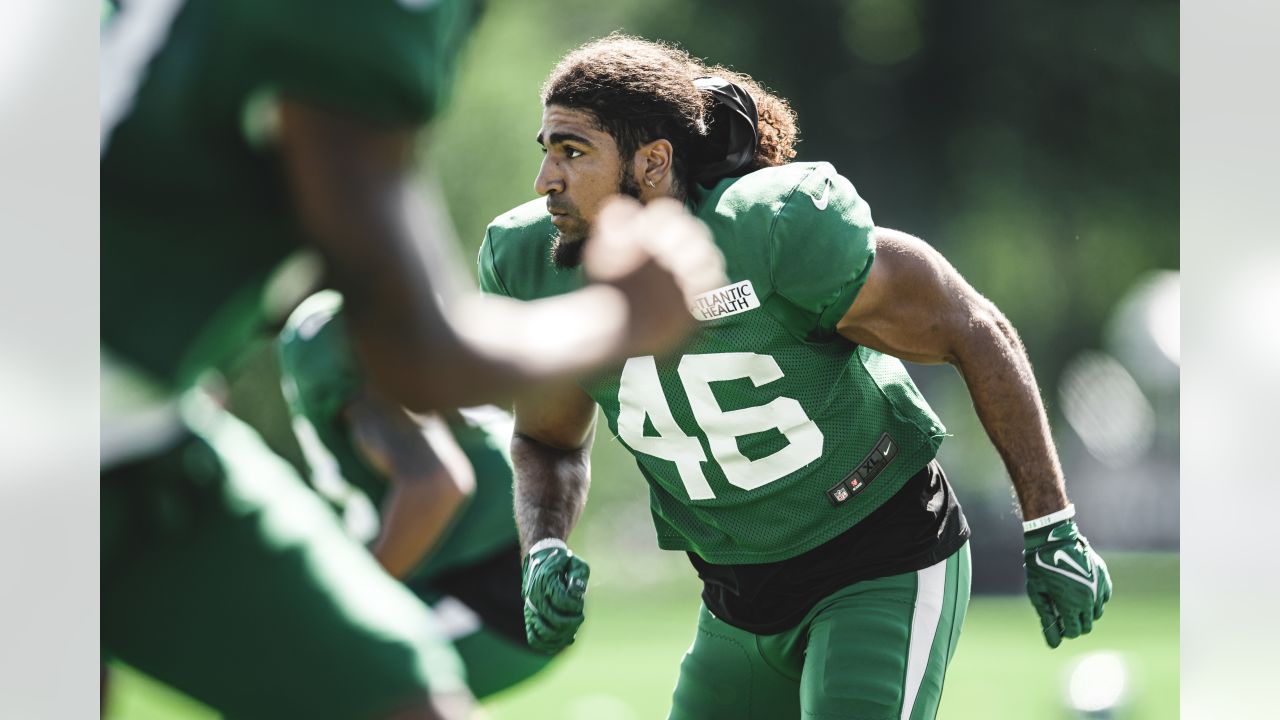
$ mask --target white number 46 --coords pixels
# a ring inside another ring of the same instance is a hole
[[[696,421],[706,437],[712,454],[730,484],[748,490],[756,489],[804,467],[821,456],[824,437],[796,400],[781,396],[764,405],[728,411],[720,409],[711,388],[711,382],[748,378],[757,387],[785,377],[773,356],[750,353],[689,354],[680,359],[678,373]],[[692,501],[715,499],[701,464],[708,461],[702,445],[696,437],[685,435],[674,419],[660,382],[653,356],[631,358],[625,364],[620,383],[618,428],[620,437],[633,451],[673,462]],[[790,444],[763,458],[749,460],[738,449],[736,437],[777,429]],[[647,416],[658,436],[644,435],[644,424]]]

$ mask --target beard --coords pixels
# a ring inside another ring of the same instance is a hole
[[[552,239],[551,254],[551,259],[556,269],[565,270],[580,267],[582,260],[583,248],[585,244],[585,238],[573,240],[566,239],[563,233],[557,231]]]
[[[571,269],[579,267],[582,261],[583,250],[591,229],[588,223],[583,221],[580,228],[575,229],[569,237],[560,230],[552,237],[551,258],[554,266],[559,269]],[[638,181],[628,172],[628,166],[624,163],[618,181],[617,194],[625,195],[639,200],[641,191]]]

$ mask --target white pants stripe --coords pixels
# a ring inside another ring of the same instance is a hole
[[[947,571],[947,559],[917,572],[917,597],[911,625],[903,706],[901,712],[901,720],[909,720],[923,679],[927,669],[944,602]]]

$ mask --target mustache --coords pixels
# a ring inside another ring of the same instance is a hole
[[[560,200],[552,200],[549,197],[546,204],[548,213],[554,214],[577,215],[577,209],[571,202]]]

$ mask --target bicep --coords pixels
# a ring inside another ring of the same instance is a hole
[[[867,347],[913,362],[928,364],[955,362],[957,350],[975,317],[992,309],[989,302],[974,290],[943,256],[922,240],[898,231],[877,227],[874,232],[875,258],[865,284],[836,327],[842,336]]]
[[[514,404],[515,416],[514,434],[560,450],[572,450],[588,448],[592,442],[596,415],[596,404],[578,385],[568,382],[548,384],[532,390],[517,398]]]

